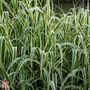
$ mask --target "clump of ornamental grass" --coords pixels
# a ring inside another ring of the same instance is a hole
[[[63,13],[60,18],[56,16],[53,12],[53,4],[51,1],[52,7],[52,9],[50,9],[50,0],[47,0],[46,5],[42,7],[42,3],[38,0],[11,0],[10,4],[6,3],[4,0],[0,0],[0,73],[0,81],[10,81],[10,90],[89,90],[90,88],[90,22],[89,9],[87,9],[79,8],[78,12],[76,12],[76,8],[72,8],[72,12],[70,12],[66,14]],[[3,11],[2,8],[3,4],[7,9],[7,11]]]

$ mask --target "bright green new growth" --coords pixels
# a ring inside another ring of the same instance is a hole
[[[89,13],[89,9],[84,10],[83,8],[79,8],[77,13],[76,8],[72,8],[72,12],[70,12],[66,14],[59,14],[60,18],[58,17],[54,14],[52,1],[51,0],[52,7],[52,11],[50,8],[50,0],[47,0],[46,5],[42,7],[42,1],[40,0],[11,0],[10,4],[6,3],[4,0],[0,0],[0,81],[10,81],[10,90],[89,90],[90,88],[90,24],[89,20],[90,18]],[[2,3],[6,7],[8,11],[3,11],[2,8]]]

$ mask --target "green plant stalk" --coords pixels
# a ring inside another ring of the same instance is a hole
[[[43,64],[42,66],[43,62],[43,51],[41,51],[41,63],[40,61],[41,65],[40,68],[41,74],[40,72],[41,75],[40,76],[42,77],[42,68]]]
[[[90,86],[90,66],[89,64],[88,73],[88,75],[89,79],[88,77],[89,82],[88,80],[89,84],[89,88]]]
[[[12,2],[13,8],[15,13],[17,13],[18,4],[18,0],[11,0]]]
[[[52,2],[52,17],[53,15],[53,0],[52,0],[51,4]]]
[[[47,14],[50,18],[50,0],[47,0]]]
[[[87,89],[86,82],[87,82],[86,77],[86,73],[85,68],[82,68],[82,71],[81,69],[83,77],[84,89],[85,90]]]
[[[73,49],[73,50],[72,63],[71,72],[72,74],[72,70],[73,71],[75,67],[76,57],[77,53],[77,49]],[[72,86],[74,84],[74,80],[72,76],[71,83]],[[71,89],[73,90],[73,88]]]
[[[0,37],[0,66],[3,73],[7,81],[10,81],[7,73],[4,67],[2,62],[4,61],[4,56],[3,56],[5,53],[5,39],[2,37]]]
[[[10,81],[7,73],[0,59],[0,66],[2,70],[3,74],[4,74],[7,81]]]
[[[87,0],[87,8],[89,11],[89,0]]]
[[[2,0],[0,0],[0,13],[2,17],[2,10],[3,12],[2,7]]]
[[[90,25],[89,24],[89,10],[87,8],[85,16],[86,23],[85,21],[86,25]],[[86,27],[86,36],[88,37],[90,33],[89,27],[87,26]]]
[[[37,11],[35,11],[35,22],[37,22],[37,15],[38,15]],[[37,0],[35,0],[35,7],[37,7]]]

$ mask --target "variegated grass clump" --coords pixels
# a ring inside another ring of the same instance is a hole
[[[83,8],[79,8],[79,12],[76,12],[76,8],[72,8],[72,12],[65,14],[60,15],[60,18],[55,16],[54,12],[53,14],[53,9],[51,11],[50,6],[50,0],[47,0],[46,5],[42,7],[42,3],[38,0],[21,0],[23,1],[15,0],[11,0],[11,2],[9,6],[4,0],[0,0],[0,81],[10,81],[10,90],[90,90],[90,22],[89,9],[84,10]],[[2,3],[9,10],[7,11],[3,11],[2,8]],[[53,4],[52,7],[53,8]]]

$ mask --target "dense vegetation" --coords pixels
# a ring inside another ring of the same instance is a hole
[[[58,18],[53,10],[53,3],[51,3],[51,10],[50,7],[50,1],[48,0],[45,6],[42,6],[42,2],[38,0],[20,0],[22,1],[16,0],[11,0],[10,4],[6,3],[4,0],[0,0],[0,81],[10,81],[10,90],[90,90],[90,22],[89,9],[88,7],[85,11],[83,8],[79,8],[77,13],[77,8],[73,8],[71,9],[72,11],[65,14],[63,11],[63,14],[58,14],[59,16]],[[2,6],[4,5],[7,9],[7,11],[3,11]]]

